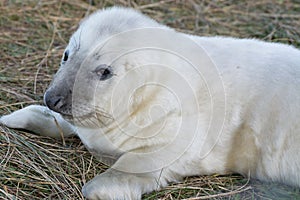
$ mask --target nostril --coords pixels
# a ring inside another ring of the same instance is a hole
[[[61,100],[61,98],[59,98],[54,102],[53,106],[56,107]]]
[[[46,106],[50,109],[54,111],[59,112],[59,108],[60,110],[63,105],[64,105],[63,98],[60,96],[56,96],[52,94],[47,92],[46,94],[45,92],[44,101]]]
[[[55,96],[57,97],[51,97],[47,102],[47,106],[51,109],[55,111],[57,111],[64,105],[63,100],[63,98],[59,96]]]

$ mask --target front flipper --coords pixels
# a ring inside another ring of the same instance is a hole
[[[82,190],[84,197],[90,200],[110,199],[113,200],[137,200],[141,199],[142,194],[151,192],[167,185],[168,181],[174,179],[170,178],[170,172],[168,167],[159,169],[161,167],[159,160],[155,157],[140,156],[137,154],[131,154],[125,153],[112,165],[110,169],[103,173],[95,177],[83,186]]]
[[[10,128],[23,129],[34,132],[39,135],[52,137],[57,138],[65,137],[76,134],[76,130],[74,126],[69,123],[65,120],[63,118],[60,114],[55,112],[44,106],[32,105],[16,111],[8,115],[2,116],[0,119],[0,123]]]

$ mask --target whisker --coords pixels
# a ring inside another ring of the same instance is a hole
[[[114,119],[111,114],[106,111],[102,108],[97,106],[92,108],[92,107],[87,106],[84,104],[78,104],[78,106],[73,107],[73,114],[74,122],[78,124],[78,125],[92,127],[104,127],[114,120]]]
[[[113,116],[107,112],[102,109],[98,108],[95,108],[95,113],[98,115],[96,116],[101,115],[99,116],[104,117],[108,119],[113,119]]]

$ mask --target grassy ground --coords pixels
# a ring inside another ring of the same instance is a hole
[[[300,4],[298,0],[272,0],[250,1],[224,0],[220,1],[212,0],[188,0],[184,1],[128,0],[96,0],[92,1],[82,0],[0,0],[0,116],[31,104],[42,104],[43,94],[53,75],[58,68],[62,53],[69,37],[76,28],[80,19],[97,9],[117,4],[133,7],[163,23],[183,32],[201,35],[221,35],[251,38],[258,38],[268,41],[282,42],[300,47]],[[81,188],[83,184],[97,174],[104,171],[107,167],[100,163],[91,156],[77,138],[69,138],[64,146],[61,141],[29,134],[22,131],[11,130],[0,126],[0,199],[82,199]],[[160,191],[145,195],[143,199],[205,199],[210,198],[225,199],[287,198],[295,199],[300,197],[299,190],[281,186],[275,187],[277,191],[273,191],[269,184],[249,183],[247,179],[237,175],[229,175],[225,176],[216,175],[212,176],[188,177],[181,183],[172,185]]]

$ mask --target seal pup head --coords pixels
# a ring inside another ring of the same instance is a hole
[[[44,103],[52,110],[62,114],[66,119],[77,118],[80,123],[84,119],[90,119],[100,115],[104,121],[111,118],[107,111],[110,109],[109,97],[115,83],[120,76],[126,72],[126,60],[120,59],[112,64],[110,58],[117,52],[122,45],[117,42],[105,48],[102,47],[107,39],[119,33],[135,29],[153,27],[168,28],[130,8],[114,7],[107,9],[101,10],[89,16],[82,21],[77,31],[72,36],[65,50],[62,58],[61,65],[52,82],[44,95]]]

